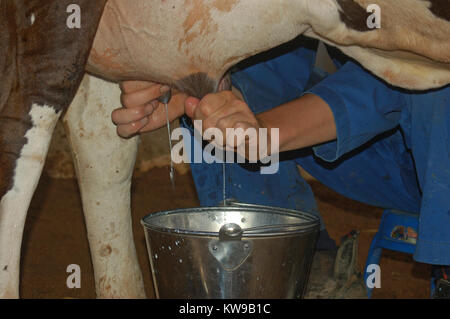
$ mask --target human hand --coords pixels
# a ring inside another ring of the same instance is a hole
[[[152,82],[140,81],[123,81],[120,86],[122,91],[121,100],[123,107],[113,111],[112,116],[113,123],[117,125],[117,132],[119,136],[126,138],[132,137],[137,134],[156,130],[166,124],[166,110],[157,99],[170,88],[166,86]],[[169,119],[171,121],[183,115],[184,113],[184,105],[187,95],[180,93],[174,92],[168,105]]]
[[[231,91],[223,91],[221,92],[207,95],[201,100],[191,97],[185,99],[185,113],[193,120],[202,120],[202,127],[204,132],[209,129],[219,129],[223,138],[220,140],[215,134],[213,143],[228,150],[233,150],[242,156],[249,158],[253,151],[257,158],[252,160],[258,159],[260,154],[270,149],[267,144],[270,138],[265,139],[267,145],[260,145],[259,136],[259,130],[266,127],[262,121],[258,119],[245,102]],[[267,130],[268,134],[270,130]]]

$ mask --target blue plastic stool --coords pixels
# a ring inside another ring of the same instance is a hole
[[[370,274],[367,273],[368,266],[372,264],[379,265],[381,254],[383,249],[387,249],[406,253],[413,254],[415,250],[416,238],[408,236],[408,228],[411,228],[417,235],[418,223],[418,214],[402,212],[402,211],[386,209],[383,213],[378,231],[374,237],[371,244],[368,255],[364,272],[364,281],[367,285],[367,279]],[[366,286],[368,296],[370,299],[373,289]]]

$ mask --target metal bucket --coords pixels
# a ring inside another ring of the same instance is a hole
[[[306,213],[278,208],[242,204],[232,206],[182,209],[151,214],[142,220],[145,232],[155,291],[157,298],[214,298],[218,299],[247,298],[301,298],[305,291],[319,229],[319,221],[317,217]]]

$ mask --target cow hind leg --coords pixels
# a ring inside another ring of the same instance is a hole
[[[68,138],[71,146],[81,194],[94,270],[97,298],[145,298],[143,281],[134,243],[130,210],[130,199],[131,179],[138,147],[138,138],[127,140],[122,139],[116,134],[116,130],[111,120],[111,111],[120,104],[120,90],[117,85],[91,76],[86,75],[75,98],[64,119]]]
[[[61,113],[50,107],[33,104],[27,118],[19,121],[10,117],[3,117],[2,129],[14,131],[17,126],[25,124],[28,128],[25,134],[24,144],[19,154],[7,150],[8,146],[19,142],[23,137],[9,134],[8,143],[2,151],[2,164],[6,161],[15,161],[13,177],[7,191],[1,199],[0,204],[0,298],[19,298],[19,282],[20,254],[23,232],[28,208],[34,192],[37,186],[44,164],[53,131]]]

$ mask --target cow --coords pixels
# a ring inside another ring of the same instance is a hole
[[[120,91],[116,83],[126,80],[143,80],[164,83],[199,98],[216,91],[222,78],[229,68],[248,57],[277,46],[303,34],[337,47],[377,76],[398,87],[422,90],[444,86],[450,82],[450,13],[447,0],[149,0],[0,0],[0,66],[2,77],[0,94],[0,298],[19,298],[19,273],[21,241],[27,210],[41,173],[55,124],[63,114],[79,182],[94,269],[97,297],[102,298],[145,298],[142,276],[138,263],[132,235],[130,211],[130,194],[131,176],[138,146],[138,138],[123,140],[116,135],[109,114],[120,102]],[[68,25],[69,8],[79,8],[82,20],[79,28]],[[371,27],[370,23],[372,3],[381,15],[381,28]]]

